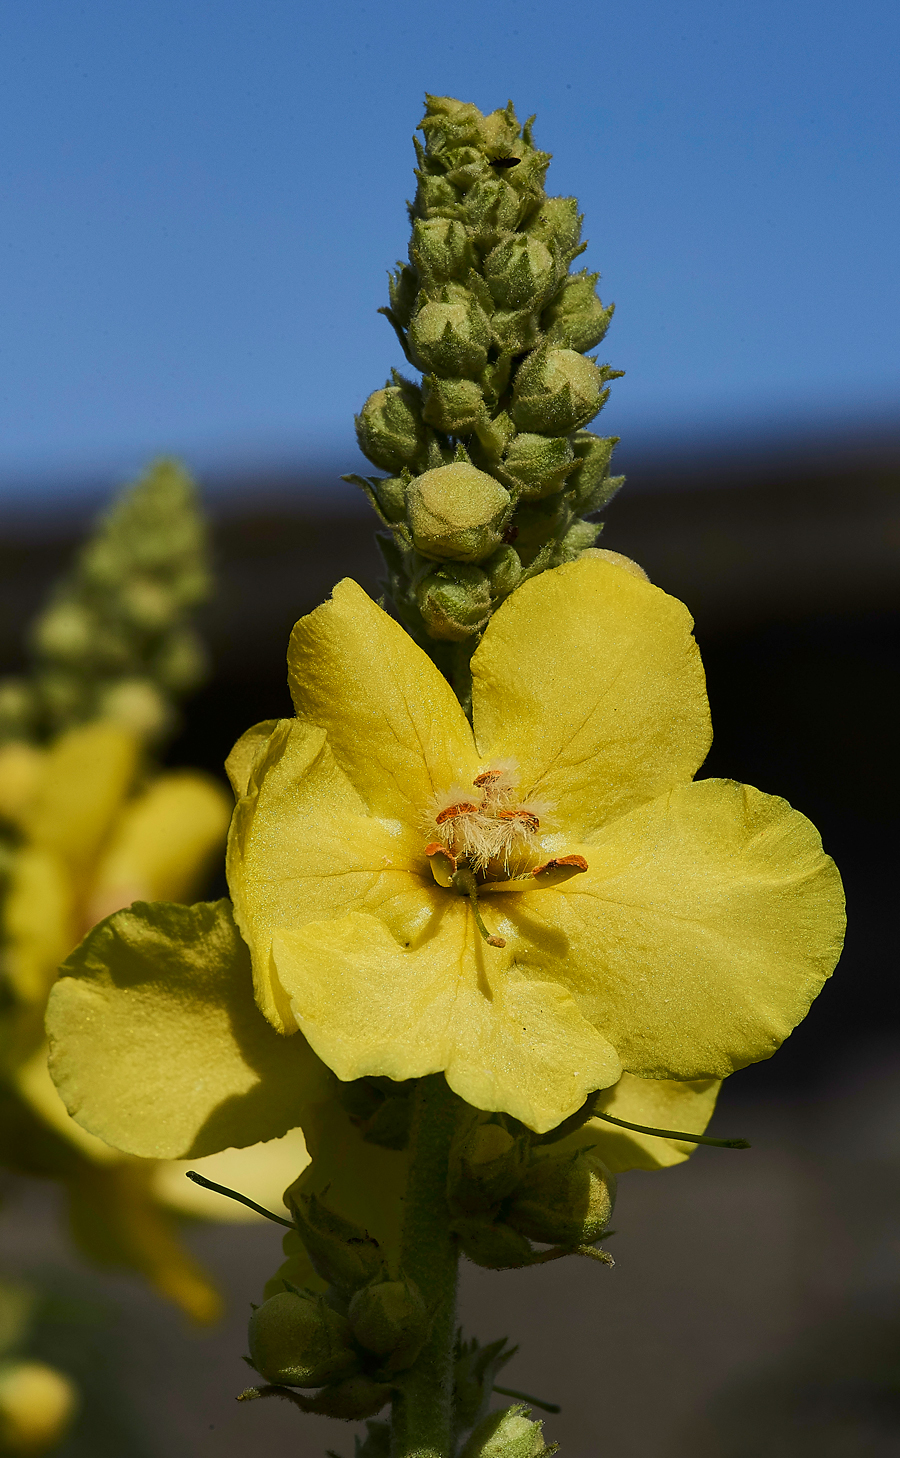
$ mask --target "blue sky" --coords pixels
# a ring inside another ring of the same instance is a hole
[[[473,100],[487,111],[513,97],[521,117],[537,112],[536,141],[554,154],[548,189],[580,197],[590,246],[584,262],[603,273],[602,295],[618,305],[603,354],[626,372],[600,422],[631,441],[897,419],[900,394],[897,262],[900,5],[869,0],[758,0],[652,0],[545,7],[532,0],[384,0],[380,4],[135,0],[10,0],[0,5],[3,222],[0,279],[0,479],[7,492],[90,475],[124,475],[157,451],[178,451],[200,469],[342,457],[355,466],[351,415],[400,359],[388,325],[374,312],[386,299],[386,269],[406,251],[405,199],[413,192],[411,137],[427,90]]]

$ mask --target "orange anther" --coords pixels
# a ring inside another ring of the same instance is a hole
[[[532,877],[541,879],[543,885],[554,885],[559,884],[569,879],[573,876],[588,871],[588,864],[584,857],[576,854],[555,858],[542,865],[535,868],[530,873]]]
[[[439,813],[436,817],[435,823],[439,825],[453,819],[460,818],[465,815],[478,813],[479,807],[473,803],[467,802],[460,802],[459,804],[448,807]]]
[[[497,818],[502,820],[517,821],[530,831],[537,832],[540,826],[539,818],[533,812],[523,809],[499,810]]]
[[[480,788],[486,787],[494,784],[502,778],[502,771],[495,769],[489,769],[479,774],[473,781],[474,786]]]

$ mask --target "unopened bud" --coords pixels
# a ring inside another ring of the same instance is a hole
[[[451,1152],[448,1179],[448,1195],[454,1208],[466,1214],[486,1211],[497,1205],[514,1190],[522,1178],[528,1162],[529,1144],[527,1136],[518,1136],[510,1131],[502,1116],[478,1113],[454,1140]]]
[[[145,632],[159,632],[167,629],[178,615],[180,606],[169,585],[153,578],[136,576],[123,586],[120,599],[122,614],[138,629]]]
[[[153,667],[156,679],[170,694],[180,694],[186,692],[201,681],[205,673],[207,660],[202,642],[197,634],[190,628],[180,628],[169,633],[154,658]]]
[[[443,176],[419,172],[415,208],[419,216],[426,218],[435,216],[454,217],[459,215],[462,193]]]
[[[461,1453],[459,1458],[538,1458],[549,1451],[544,1444],[541,1423],[529,1419],[526,1415],[529,1409],[520,1404],[498,1412],[491,1413],[478,1424],[471,1434]]]
[[[573,1247],[595,1243],[605,1233],[612,1211],[615,1195],[615,1179],[593,1152],[581,1150],[571,1154],[564,1154],[536,1159],[514,1194],[504,1216],[510,1226],[530,1240]]]
[[[526,308],[517,310],[497,310],[491,317],[491,323],[494,339],[499,349],[513,356],[524,353],[536,346],[541,334],[539,314],[534,310]]]
[[[416,548],[426,557],[477,563],[489,556],[499,545],[514,504],[509,493],[495,478],[465,462],[457,462],[425,472],[411,481],[407,493],[408,521]]]
[[[111,719],[123,724],[145,740],[152,741],[161,737],[171,725],[173,714],[171,706],[153,683],[149,679],[129,678],[118,681],[102,691],[98,699],[97,710],[98,717]]]
[[[556,242],[562,253],[569,253],[579,245],[583,217],[579,214],[577,198],[572,197],[550,197],[543,200],[539,209],[528,224],[528,234],[547,243]]]
[[[574,561],[586,550],[592,548],[602,528],[602,524],[580,520],[575,520],[566,532],[559,545],[558,562]]]
[[[271,1383],[302,1387],[317,1387],[336,1382],[352,1375],[358,1369],[358,1358],[353,1349],[350,1324],[321,1297],[306,1293],[284,1291],[271,1297],[253,1312],[249,1326],[249,1346],[251,1362],[263,1378]]]
[[[49,609],[39,620],[34,631],[34,641],[38,652],[50,658],[68,660],[84,657],[90,654],[96,629],[96,624],[92,615],[78,603],[70,601],[62,601]]]
[[[391,310],[400,326],[406,327],[411,320],[419,287],[419,281],[415,270],[407,265],[399,265],[395,273],[389,273],[389,294]]]
[[[486,363],[491,334],[489,320],[473,295],[458,285],[450,284],[440,290],[440,297],[425,302],[412,320],[409,329],[409,340],[419,367],[437,374],[454,377],[477,378]]]
[[[556,280],[556,264],[547,246],[539,239],[527,234],[515,234],[496,245],[484,262],[484,273],[494,301],[500,309],[538,309]]]
[[[455,563],[435,568],[420,580],[416,588],[416,601],[430,636],[442,641],[463,641],[481,630],[489,619],[492,607],[492,596],[489,578],[481,568],[465,563]]]
[[[314,1195],[304,1195],[295,1185],[286,1192],[285,1198],[291,1208],[300,1233],[316,1272],[327,1282],[346,1292],[352,1292],[383,1275],[384,1264],[379,1243],[364,1230],[331,1210]]]
[[[521,433],[512,440],[503,459],[503,470],[523,497],[537,499],[559,491],[569,475],[578,468],[578,460],[567,437],[552,437],[530,433]]]
[[[523,1234],[502,1223],[494,1223],[476,1216],[461,1216],[454,1220],[454,1228],[459,1238],[462,1251],[470,1261],[482,1267],[496,1270],[520,1268],[531,1263],[533,1252],[528,1240]]]
[[[504,544],[482,565],[488,575],[492,597],[496,600],[502,599],[515,589],[521,579],[522,571],[521,559],[513,547]]]
[[[565,435],[587,424],[599,411],[607,393],[602,390],[604,374],[592,360],[570,349],[542,349],[529,356],[524,362],[515,380],[512,416],[520,430],[551,435]]]
[[[607,503],[623,483],[624,477],[609,477],[609,467],[613,450],[618,443],[619,437],[603,438],[583,429],[572,437],[572,446],[578,464],[569,481],[569,487],[574,490],[576,502],[580,511],[596,511]]]
[[[549,341],[555,345],[582,352],[592,349],[601,342],[606,333],[614,311],[614,304],[605,308],[596,293],[596,284],[600,276],[583,271],[567,279],[563,288],[545,311],[541,321]]]
[[[360,449],[375,465],[397,475],[406,466],[412,466],[423,452],[425,443],[419,393],[416,387],[404,381],[403,383],[390,385],[370,395],[356,419],[356,432]]]
[[[490,176],[475,182],[465,197],[465,217],[482,247],[491,246],[504,234],[513,231],[518,224],[522,207],[521,200],[515,190],[504,180]]]
[[[368,1351],[385,1359],[382,1372],[391,1374],[404,1370],[415,1362],[428,1334],[428,1315],[419,1290],[412,1282],[401,1280],[377,1282],[357,1292],[351,1302],[348,1315],[351,1328],[358,1343]]]
[[[73,1383],[64,1373],[42,1362],[30,1361],[11,1361],[0,1367],[0,1452],[12,1455],[37,1455],[57,1446],[61,1441],[78,1408],[78,1393]]]
[[[476,263],[476,255],[466,227],[457,220],[440,218],[414,220],[410,250],[410,258],[415,265],[424,286],[429,288],[453,280],[463,280]]]
[[[472,433],[488,417],[481,389],[474,380],[462,379],[445,379],[432,375],[424,381],[425,401],[423,415],[426,422],[441,431],[458,436]]]

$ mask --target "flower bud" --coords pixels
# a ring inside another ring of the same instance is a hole
[[[407,516],[415,546],[425,557],[471,562],[483,560],[499,546],[513,506],[509,493],[495,478],[465,462],[458,461],[446,466],[434,468],[411,480],[407,493]]]
[[[422,415],[426,422],[441,431],[459,436],[472,433],[486,418],[487,414],[481,389],[475,381],[466,379],[445,379],[432,375],[424,380],[425,401]]]
[[[362,1347],[380,1357],[387,1359],[382,1370],[386,1375],[401,1371],[415,1363],[428,1334],[428,1315],[419,1290],[413,1283],[405,1280],[389,1280],[377,1282],[357,1292],[350,1304],[348,1316],[353,1335]]]
[[[476,255],[466,227],[456,220],[444,218],[415,219],[410,247],[410,258],[416,267],[422,284],[428,288],[453,280],[463,280],[476,263]]]
[[[152,741],[161,737],[171,725],[174,713],[166,699],[149,679],[129,678],[117,681],[102,691],[97,702],[98,717],[113,719],[125,725],[145,740]]]
[[[354,477],[344,479],[352,479],[362,485],[379,515],[389,524],[397,524],[404,521],[406,513],[406,497],[407,479],[397,476],[383,478],[364,478]]]
[[[602,524],[580,520],[576,520],[571,525],[560,542],[558,560],[560,562],[574,561],[586,550],[592,548],[602,528]]]
[[[90,655],[96,624],[93,616],[86,608],[74,601],[61,601],[49,609],[38,622],[33,634],[35,646],[39,653],[55,659],[68,659],[81,658]]]
[[[30,738],[33,731],[37,708],[34,691],[26,680],[17,678],[7,678],[0,683],[0,740]]]
[[[272,1296],[253,1312],[249,1326],[249,1348],[252,1365],[267,1382],[302,1387],[320,1387],[349,1377],[358,1369],[359,1361],[353,1349],[349,1322],[320,1297],[307,1293],[284,1291]]]
[[[491,1413],[478,1424],[471,1434],[461,1453],[459,1458],[538,1458],[548,1451],[543,1440],[541,1423],[530,1420],[525,1414],[530,1410],[522,1405],[516,1405],[498,1412]]]
[[[419,281],[415,270],[410,266],[400,264],[395,273],[389,273],[389,295],[391,311],[402,328],[408,325],[412,317],[419,288]]]
[[[573,1247],[593,1243],[601,1238],[607,1228],[615,1196],[615,1178],[589,1149],[536,1159],[514,1194],[504,1217],[510,1226],[530,1240]]]
[[[42,1362],[32,1361],[11,1361],[0,1367],[0,1449],[6,1455],[38,1455],[58,1446],[71,1423],[78,1406],[78,1393],[73,1383],[64,1373]]]
[[[538,499],[559,491],[569,475],[577,469],[578,461],[573,448],[566,437],[551,437],[529,433],[521,433],[512,440],[502,462],[503,473],[510,478],[515,487],[525,498]]]
[[[494,600],[499,600],[507,596],[519,583],[522,573],[521,559],[515,549],[508,545],[502,545],[483,565],[489,579],[491,595]]]
[[[520,430],[551,435],[565,435],[587,424],[600,409],[608,392],[602,392],[603,372],[593,361],[570,349],[538,350],[526,359],[516,377],[511,415]]]
[[[476,241],[483,247],[490,247],[497,243],[502,235],[515,229],[519,221],[522,204],[517,192],[505,181],[492,175],[476,181],[465,196],[465,220],[472,230]]]
[[[489,619],[492,607],[490,583],[486,573],[475,565],[457,563],[436,567],[418,582],[415,593],[416,601],[430,636],[442,641],[463,641],[481,630]]]
[[[528,504],[519,506],[513,519],[513,526],[516,532],[515,545],[517,551],[525,564],[529,566],[538,551],[553,537],[562,535],[571,520],[571,508],[561,492]]]
[[[405,381],[384,387],[369,396],[356,420],[356,432],[360,449],[375,465],[396,475],[406,466],[412,466],[424,450],[425,440],[421,417],[421,399],[417,388]]]
[[[549,250],[541,240],[525,234],[516,234],[499,243],[485,259],[484,273],[493,298],[499,308],[512,310],[524,308],[537,309],[555,282],[556,276],[556,264]]]
[[[285,1195],[315,1270],[326,1282],[345,1292],[351,1292],[383,1276],[384,1264],[379,1243],[364,1230],[331,1210],[314,1195],[305,1195],[295,1186],[290,1187]]]
[[[202,641],[194,631],[186,626],[169,632],[153,659],[153,667],[156,679],[170,694],[178,694],[186,692],[202,680],[206,669],[207,659]]]
[[[516,310],[496,310],[491,317],[491,326],[495,342],[500,350],[514,356],[524,353],[535,347],[541,335],[539,314],[532,310],[527,308]]]
[[[606,504],[623,483],[624,477],[610,478],[608,474],[611,457],[619,437],[601,438],[588,431],[578,431],[572,439],[572,447],[578,464],[569,481],[569,489],[574,489],[577,506],[580,511],[596,511]]]
[[[451,1150],[448,1178],[448,1196],[454,1208],[464,1213],[484,1212],[497,1205],[514,1190],[522,1178],[528,1162],[529,1144],[527,1136],[518,1136],[510,1132],[502,1116],[490,1114],[476,1113],[458,1134]]]
[[[489,321],[473,295],[459,285],[447,285],[441,289],[439,298],[427,300],[418,311],[410,324],[409,339],[418,366],[424,370],[447,376],[476,377],[485,365],[491,337]]]
[[[543,200],[538,211],[528,224],[528,234],[547,243],[556,242],[562,254],[569,253],[579,245],[583,218],[578,211],[578,201],[573,197],[550,197]]]
[[[415,207],[416,213],[422,218],[441,217],[458,217],[462,214],[461,201],[462,195],[459,189],[455,187],[444,177],[419,171]]]
[[[588,351],[598,345],[605,335],[614,312],[614,305],[604,307],[594,288],[601,275],[582,272],[569,278],[543,314],[541,322],[550,343],[580,352]]]
[[[520,1268],[531,1263],[533,1252],[528,1240],[520,1233],[503,1223],[494,1223],[476,1216],[459,1216],[454,1221],[454,1228],[459,1238],[462,1251],[470,1261],[482,1267],[495,1270]]]

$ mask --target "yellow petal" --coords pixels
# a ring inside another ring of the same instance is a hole
[[[719,1080],[681,1081],[640,1078],[625,1072],[617,1084],[599,1094],[597,1108],[615,1117],[646,1126],[702,1134],[709,1123],[721,1085]],[[650,1170],[670,1167],[687,1159],[697,1146],[691,1143],[642,1134],[617,1127],[595,1118],[586,1124],[584,1143],[589,1143],[610,1170],[617,1174],[635,1168]]]
[[[693,777],[709,750],[711,732],[703,669],[686,607],[651,584],[600,559],[584,558],[533,578],[508,597],[492,619],[472,660],[475,741],[485,760],[513,759],[519,767],[519,786],[524,795],[549,803],[549,823],[581,839],[601,824]]]
[[[236,743],[225,762],[225,768],[232,786],[235,798],[239,799],[248,793],[251,772],[256,755],[282,721],[268,720],[255,725],[245,732]]]
[[[437,890],[423,854],[424,838],[415,826],[370,816],[361,798],[337,764],[323,731],[294,721],[282,721],[256,759],[246,794],[236,807],[228,848],[228,875],[238,923],[252,953],[257,1000],[266,1017],[281,1030],[291,1032],[297,1027],[288,997],[273,974],[270,943],[276,930],[343,915],[351,908],[383,914],[397,935],[410,939],[426,925],[433,914]]]
[[[582,1011],[618,1050],[624,1069],[644,1077],[694,1080],[725,1077],[739,1067],[769,1057],[803,1017],[835,965],[841,949],[845,919],[841,880],[813,825],[784,801],[730,781],[704,780],[678,789],[612,823],[580,849],[588,861],[589,871],[556,889],[504,898],[504,910],[522,938],[543,949],[549,966],[572,988]]]
[[[290,687],[299,718],[326,730],[335,759],[373,814],[402,818],[417,825],[430,800],[458,782],[469,784],[478,767],[470,727],[448,682],[414,641],[353,582],[347,578],[335,587],[332,599],[298,622],[291,637],[288,659]]]
[[[476,931],[468,904],[453,896],[431,933],[409,948],[402,947],[378,918],[353,912],[341,920],[311,924],[298,931],[280,931],[273,939],[273,957],[281,985],[290,996],[295,1018],[314,1049],[343,1081],[378,1073],[399,1081],[443,1071],[451,1088],[475,1108],[506,1111],[537,1131],[549,1130],[579,1107],[587,1093],[617,1080],[621,1067],[610,1044],[588,1024],[565,986],[543,977],[539,966],[513,965],[508,953],[485,947]]]
[[[265,1218],[246,1206],[198,1185],[186,1177],[186,1171],[193,1170],[210,1180],[235,1190],[283,1218],[283,1193],[310,1163],[302,1130],[296,1128],[279,1138],[240,1149],[230,1148],[200,1159],[177,1161],[161,1161],[155,1165],[152,1183],[153,1197],[178,1212],[199,1218],[231,1223],[258,1223]]]
[[[71,948],[74,937],[74,899],[71,881],[58,857],[41,849],[26,846],[18,850],[13,860],[3,917],[4,924],[6,973],[17,996],[23,1002],[42,1006],[61,962]]]
[[[24,819],[24,828],[33,845],[57,855],[77,881],[83,880],[100,850],[134,778],[140,747],[137,736],[121,725],[110,722],[97,722],[68,731],[53,744],[47,755],[40,785]]]
[[[216,853],[223,850],[232,808],[227,791],[212,779],[194,772],[182,771],[159,776],[145,793],[127,805],[117,823],[113,836],[95,874],[83,930],[135,900],[188,901],[202,889]]]
[[[0,817],[19,825],[27,814],[43,775],[46,753],[27,742],[13,741],[0,748]]]
[[[328,1076],[301,1038],[285,1039],[276,1034],[254,1006],[248,953],[234,926],[228,901],[193,906],[138,903],[96,927],[62,967],[47,1008],[51,1074],[71,1115],[92,1133],[127,1152],[148,1157],[180,1158],[210,1154],[231,1145],[241,1147],[279,1136],[300,1124],[305,1105],[328,1088]]]
[[[114,1163],[122,1158],[121,1153],[80,1126],[69,1114],[50,1076],[48,1065],[48,1048],[43,1043],[32,1056],[15,1071],[14,1081],[20,1095],[43,1122],[60,1134],[93,1162],[101,1164]]]

